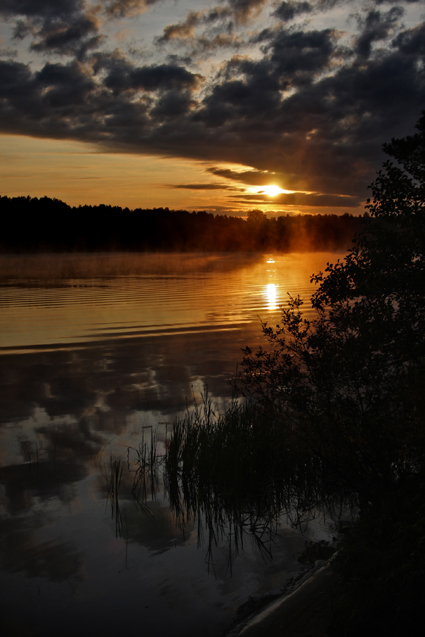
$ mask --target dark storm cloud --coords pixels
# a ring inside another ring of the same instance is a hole
[[[17,18],[14,27],[14,40],[21,40],[28,36],[32,36],[32,41],[30,47],[32,51],[45,53],[52,52],[62,55],[69,55],[81,58],[90,49],[97,47],[104,38],[98,34],[99,28],[99,22],[94,16],[87,12],[84,3],[77,0],[61,0],[54,2],[43,0],[31,2],[16,2],[13,7],[9,7],[9,3],[4,3],[0,0],[0,13]]]
[[[90,17],[82,15],[77,15],[72,21],[47,21],[37,30],[32,30],[36,38],[29,47],[34,51],[41,52],[53,51],[60,54],[76,55],[79,56],[98,46],[103,38],[101,35],[97,35],[98,27],[96,20]]]
[[[0,0],[0,14],[7,16],[27,16],[32,17],[36,16],[49,17],[69,15],[82,9],[83,4],[82,0]]]
[[[106,71],[106,75],[103,80],[103,85],[112,91],[116,95],[126,91],[144,90],[149,92],[151,91],[177,89],[194,89],[202,79],[200,75],[191,73],[183,67],[175,64],[163,64],[148,66],[138,67],[128,62],[124,57],[108,56],[97,56],[95,67],[96,72],[101,70]]]
[[[7,128],[10,132],[20,132],[56,138],[65,137],[117,144],[132,145],[136,136],[140,141],[155,130],[153,123],[155,117],[178,105],[177,118],[192,105],[187,93],[200,79],[181,67],[170,65],[135,67],[124,61],[101,58],[97,71],[102,70],[107,72],[102,82],[97,82],[90,69],[76,61],[65,65],[48,63],[38,72],[32,73],[27,65],[10,61],[0,61],[0,112],[3,129]],[[132,100],[133,95],[139,90],[160,96],[154,103],[151,99]],[[151,108],[151,120],[147,119],[148,108]]]
[[[337,41],[335,32],[330,29],[319,31],[301,31],[289,32],[283,29],[274,36],[272,40],[263,50],[270,53],[269,63],[273,74],[286,84],[297,84],[312,80],[320,73],[328,68],[338,57]]]
[[[37,88],[41,93],[43,102],[50,107],[63,107],[66,109],[83,104],[85,100],[89,97],[94,88],[93,80],[84,73],[78,64],[72,63],[68,65],[53,64],[47,63],[42,70],[36,74],[36,80]]]
[[[203,120],[208,127],[218,128],[235,121],[238,117],[244,120],[254,118],[268,117],[276,112],[279,107],[280,99],[278,83],[274,77],[259,72],[251,75],[248,81],[240,79],[230,80],[214,87],[211,93],[204,101],[203,110],[197,114],[197,118]]]
[[[318,13],[328,11],[338,6],[354,7],[351,0],[312,0],[308,1],[302,0],[288,0],[280,3],[273,14],[284,22],[289,21],[304,14]],[[418,4],[424,0],[371,0],[375,5],[392,4]]]
[[[78,63],[73,62],[67,65],[53,64],[48,63],[38,73],[32,73],[26,65],[10,62],[0,62],[0,95],[2,99],[1,118],[11,132],[33,134],[47,136],[50,121],[52,137],[66,137],[72,128],[76,127],[75,134],[83,134],[82,129],[92,121],[92,115],[85,112],[84,106],[93,94],[95,88],[92,79],[84,73]]]
[[[391,34],[396,26],[398,26],[399,21],[404,14],[404,9],[401,7],[394,7],[386,13],[382,13],[377,10],[369,11],[365,17],[358,16],[358,21],[361,31],[361,35],[357,38],[356,47],[356,51],[358,55],[364,58],[368,58],[371,53],[373,43],[384,40]]]
[[[394,40],[392,44],[403,53],[409,56],[418,56],[418,60],[424,61],[425,55],[425,22],[412,29],[401,32]]]
[[[177,90],[170,90],[160,96],[151,112],[151,115],[160,120],[165,119],[169,120],[172,119],[176,119],[186,114],[194,104],[193,100],[191,98],[189,93],[184,93]]]
[[[305,32],[288,32],[283,29],[274,34],[273,40],[264,47],[265,57],[258,61],[237,58],[230,61],[221,75],[227,80],[214,86],[210,94],[205,98],[203,111],[199,114],[209,126],[219,127],[240,117],[244,121],[264,117],[269,121],[279,115],[282,104],[280,91],[311,83],[319,74],[329,67],[335,47],[333,32],[329,30]]]
[[[277,17],[281,20],[286,22],[291,20],[295,18],[296,16],[313,12],[313,5],[309,2],[300,2],[290,1],[288,2],[283,2],[278,6],[273,15]]]

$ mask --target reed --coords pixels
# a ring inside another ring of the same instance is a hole
[[[134,463],[136,467],[133,480],[132,491],[133,499],[140,511],[141,511],[153,518],[153,515],[146,503],[149,498],[153,500],[156,496],[159,486],[159,473],[164,457],[157,452],[157,438],[152,426],[142,428],[142,439],[137,449],[128,446],[127,453],[127,459],[129,469],[130,467],[130,452],[132,451],[135,455]],[[147,439],[145,429],[150,429],[150,434]]]
[[[209,561],[214,547],[223,538],[227,539],[230,570],[233,553],[241,550],[247,537],[254,541],[264,558],[271,558],[275,536],[282,519],[299,526],[319,514],[318,503],[326,505],[329,512],[341,498],[338,492],[323,494],[316,460],[307,456],[303,447],[295,448],[292,428],[251,403],[234,401],[224,414],[216,415],[208,399],[199,410],[174,424],[164,465],[164,476],[171,507],[178,518],[184,522],[198,518],[198,542],[206,541]]]
[[[120,508],[119,497],[119,492],[123,474],[123,470],[120,459],[113,460],[111,454],[109,470],[108,472],[105,465],[105,473],[107,489],[107,499],[111,504],[111,516],[115,521],[115,525],[116,537],[121,537],[123,529],[123,522]]]

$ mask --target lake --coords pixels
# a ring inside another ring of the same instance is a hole
[[[342,255],[322,253],[297,254],[145,254],[0,256],[0,419],[1,597],[2,625],[8,635],[111,635],[119,631],[145,631],[154,637],[170,634],[177,636],[216,636],[229,627],[239,606],[250,597],[278,590],[297,568],[296,557],[304,547],[306,537],[320,539],[330,531],[319,524],[309,526],[304,536],[283,520],[273,549],[274,561],[266,563],[248,536],[244,551],[230,560],[227,538],[220,538],[209,561],[196,519],[182,526],[171,512],[161,480],[142,505],[131,494],[137,453],[143,441],[150,443],[152,431],[156,432],[156,452],[163,455],[173,420],[202,402],[206,389],[217,413],[228,405],[232,395],[231,381],[245,345],[258,346],[263,342],[260,319],[273,325],[279,322],[279,308],[286,303],[288,293],[306,298],[305,315],[311,315],[310,295],[314,289],[309,278]],[[111,486],[116,460],[123,472],[114,490]]]

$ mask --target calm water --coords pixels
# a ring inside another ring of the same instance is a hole
[[[215,548],[213,566],[206,565],[206,553],[194,521],[182,529],[170,512],[161,483],[154,497],[148,496],[149,514],[138,506],[130,494],[135,461],[131,450],[157,430],[157,452],[163,453],[171,422],[189,406],[200,401],[204,386],[219,411],[231,397],[231,380],[245,344],[256,345],[262,343],[260,320],[278,323],[280,305],[286,302],[288,292],[309,299],[312,289],[309,276],[337,259],[335,255],[320,253],[281,255],[96,255],[0,257],[0,419],[1,597],[2,623],[10,635],[111,635],[119,631],[146,631],[154,637],[172,633],[176,636],[217,636],[230,624],[239,605],[251,595],[279,589],[297,566],[294,556],[303,548],[305,538],[283,523],[272,563],[266,564],[248,540],[244,554],[234,557],[230,574],[226,538]],[[107,493],[111,459],[120,459],[125,470],[119,492],[120,520]],[[308,533],[319,538],[324,531],[311,526]]]

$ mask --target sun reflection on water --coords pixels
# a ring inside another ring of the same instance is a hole
[[[277,286],[274,284],[267,284],[266,289],[265,295],[267,299],[268,303],[268,305],[267,309],[271,311],[273,310],[273,311],[278,309],[277,298],[278,294],[277,293]]]

